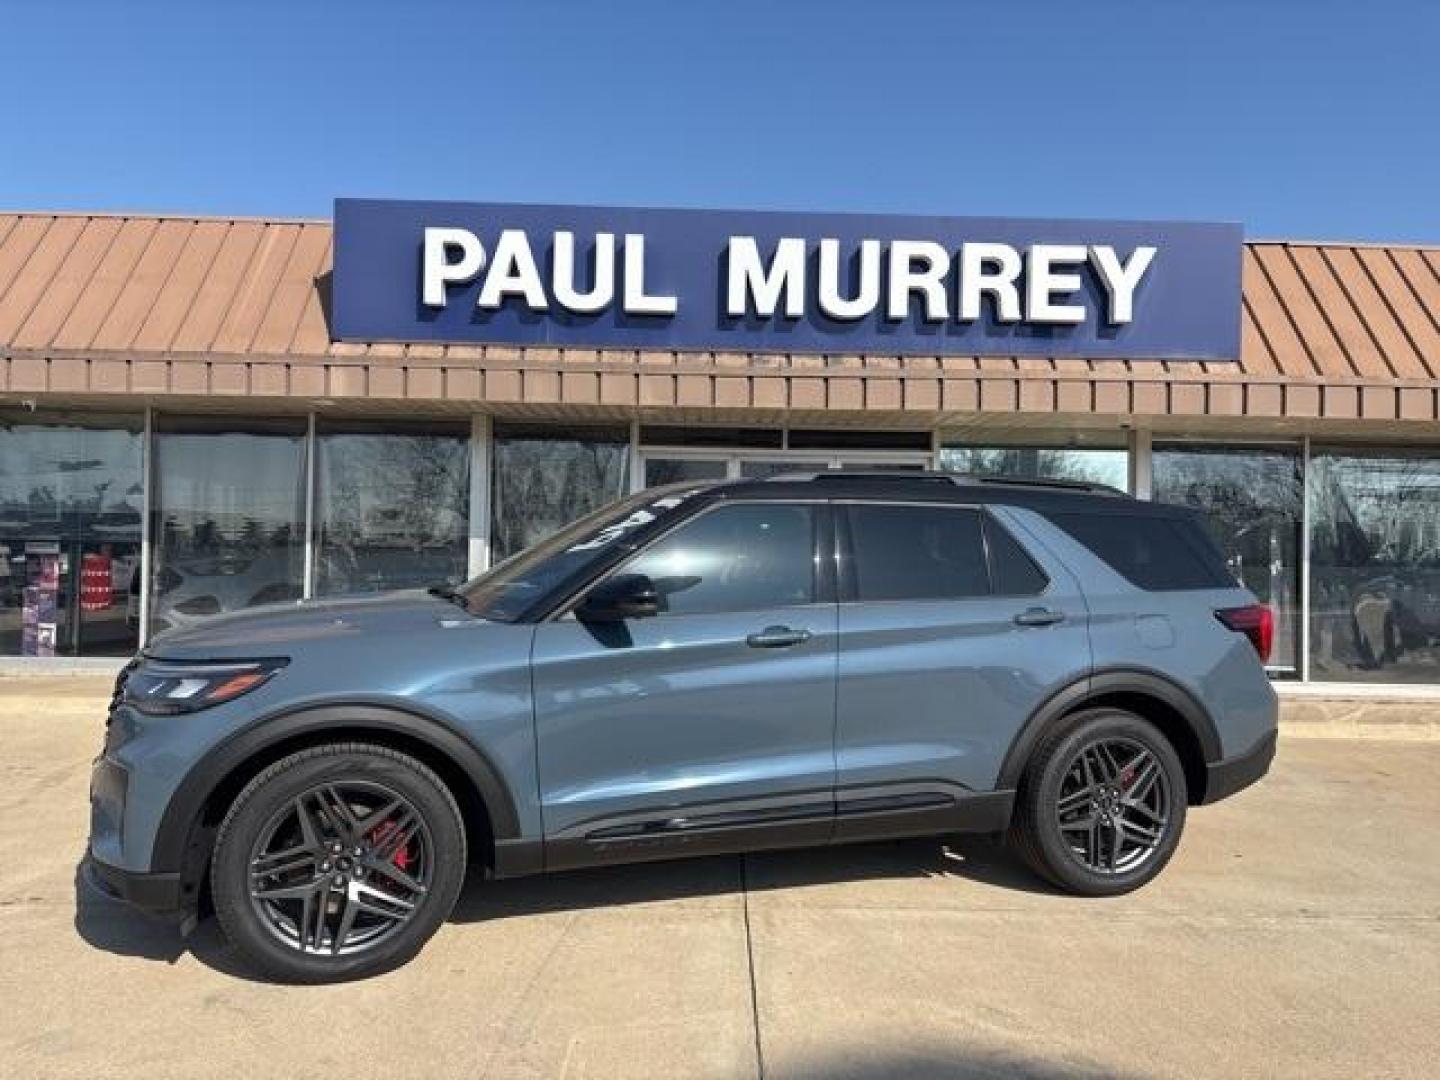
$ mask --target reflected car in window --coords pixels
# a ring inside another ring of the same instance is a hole
[[[301,587],[293,558],[287,549],[261,551],[253,555],[230,553],[222,556],[175,560],[160,568],[156,575],[152,632],[156,633],[193,624],[208,617],[259,605],[300,599]]]

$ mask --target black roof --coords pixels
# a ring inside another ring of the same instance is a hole
[[[780,474],[764,478],[720,481],[705,486],[704,496],[717,499],[741,498],[762,499],[830,498],[1010,504],[1052,511],[1071,509],[1147,510],[1157,504],[1139,501],[1108,485],[1072,481],[982,476],[934,471],[898,471],[816,470]]]

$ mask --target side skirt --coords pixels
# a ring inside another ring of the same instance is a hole
[[[698,817],[673,817],[606,826],[596,822],[583,836],[554,837],[543,842],[529,841],[509,841],[497,847],[495,877],[506,877],[545,872],[727,853],[784,849],[963,832],[998,833],[1009,826],[1015,795],[1013,790],[979,793],[907,785],[904,791],[892,787],[843,790],[836,802],[749,810],[730,810]]]
[[[913,790],[903,793],[871,793],[862,788],[840,792],[833,842],[840,843],[954,833],[1000,833],[1009,827],[1015,796],[1014,790],[979,793],[964,791]]]

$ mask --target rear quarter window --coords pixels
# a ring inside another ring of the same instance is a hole
[[[1050,580],[1030,556],[1004,527],[987,515],[984,521],[984,531],[989,558],[993,592],[999,596],[1028,596],[1043,593]]]
[[[1235,587],[1236,583],[1198,521],[1185,517],[1144,514],[1093,513],[1071,512],[1050,515],[1052,521],[1137,587],[1150,591],[1170,591]]]

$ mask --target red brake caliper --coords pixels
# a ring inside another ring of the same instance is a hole
[[[1121,772],[1118,778],[1118,788],[1123,793],[1128,791],[1135,778],[1136,770],[1133,763],[1126,766]]]
[[[376,847],[382,846],[397,831],[398,827],[394,821],[385,821],[371,833],[370,842]],[[400,870],[407,871],[411,860],[408,843],[399,848],[392,859],[392,863]]]

